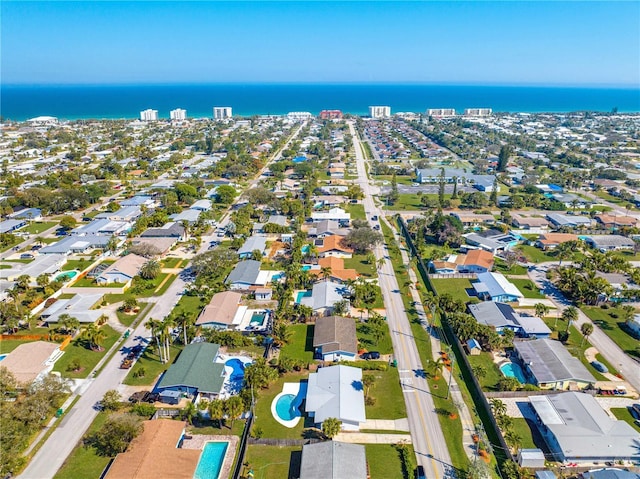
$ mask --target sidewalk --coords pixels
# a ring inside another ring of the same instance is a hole
[[[370,419],[360,424],[360,429],[364,430],[397,431],[409,431],[409,426],[407,417],[395,420]]]
[[[371,433],[349,432],[340,432],[332,439],[335,441],[350,443],[369,444],[396,444],[400,442],[404,442],[409,444],[412,443],[411,436],[410,434],[381,434]]]
[[[463,435],[462,440],[465,451],[469,459],[473,461],[475,457],[476,450],[472,435],[476,433],[476,428],[469,410],[463,398],[456,380],[445,367],[443,370],[443,377],[448,384],[451,380],[450,392],[453,403],[457,407],[459,416],[462,424]],[[412,285],[410,288],[415,307],[421,317],[425,318],[427,317],[422,304],[422,300],[417,290],[413,287],[418,281],[414,268],[410,267],[408,272]],[[439,352],[443,349],[435,331],[429,331],[427,322],[423,321],[422,325],[427,331],[431,339],[431,347],[434,361],[440,357]],[[410,265],[410,260],[405,247],[400,247],[400,250],[404,264]],[[403,244],[399,235],[394,227],[391,227],[398,246]]]

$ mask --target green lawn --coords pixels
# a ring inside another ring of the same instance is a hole
[[[509,281],[513,283],[524,296],[525,298],[544,299],[547,297],[542,293],[540,291],[532,281],[528,279],[516,278],[509,278]]]
[[[299,475],[302,448],[298,446],[294,447],[258,445],[248,445],[245,457],[245,462],[248,463],[247,471],[252,468],[255,479],[269,479],[273,478],[290,479],[296,479]],[[246,474],[240,477],[247,478]]]
[[[377,276],[376,267],[375,263],[371,265],[367,260],[367,255],[361,254],[355,254],[350,258],[344,258],[344,265],[345,269],[354,269],[362,276],[368,278],[375,277]]]
[[[88,267],[92,262],[89,260],[83,259],[78,260],[68,260],[62,268],[62,271],[77,270],[81,271]]]
[[[193,419],[193,425],[187,427],[188,433],[196,435],[230,435],[241,436],[243,432],[245,424],[245,420],[235,420],[232,427],[230,420],[223,424],[222,427],[218,427],[218,421],[202,420],[197,417]]]
[[[162,259],[161,264],[163,268],[177,268],[179,264],[185,261],[181,258],[173,257]]]
[[[484,391],[496,391],[496,385],[503,376],[496,364],[493,361],[489,352],[483,352],[479,355],[475,356],[468,355],[467,358],[472,367],[482,366],[486,372],[486,376],[478,378],[481,386]]]
[[[359,219],[364,220],[366,219],[365,210],[363,204],[355,204],[349,203],[344,206],[345,211],[351,214],[351,220]]]
[[[538,447],[534,441],[532,432],[528,423],[525,418],[511,418],[513,422],[513,429],[521,438],[521,443],[520,448],[526,448],[532,449]]]
[[[22,238],[18,236],[13,235],[6,237],[10,239],[6,244],[0,246],[0,252],[4,252],[15,246],[23,241],[23,238]]]
[[[282,392],[283,383],[288,382],[299,382],[308,378],[308,371],[302,371],[300,372],[294,372],[283,375],[268,388],[259,391],[255,407],[255,420],[253,428],[254,433],[257,428],[262,428],[264,438],[278,438],[301,439],[304,427],[313,427],[313,420],[308,418],[303,413],[303,416],[294,428],[288,428],[282,425],[275,420],[271,412],[271,404],[276,395]]]
[[[366,349],[370,351],[377,351],[383,354],[389,354],[393,353],[393,348],[389,331],[387,326],[384,327],[384,335],[377,341],[366,322],[360,322],[359,319],[356,325],[356,332],[358,343],[358,349]],[[362,317],[366,319],[366,312],[364,312]]]
[[[398,185],[410,185],[416,181],[414,176],[410,176],[396,175],[396,181]],[[376,181],[388,181],[390,186],[392,178],[392,175],[373,175],[372,178]]]
[[[283,357],[287,357],[301,360],[305,365],[313,361],[313,338],[315,326],[313,325],[299,324],[289,326],[291,336],[289,343],[282,347],[280,354]]]
[[[516,264],[509,269],[508,265],[502,260],[496,257],[494,265],[494,271],[499,272],[506,275],[526,275],[528,270],[524,267]]]
[[[438,295],[449,294],[455,299],[459,299],[466,303],[476,297],[471,297],[467,294],[467,290],[473,290],[471,280],[466,278],[447,278],[445,279],[432,279],[431,281]]]
[[[78,478],[95,479],[99,478],[104,469],[107,465],[111,458],[103,456],[99,456],[96,452],[95,448],[85,446],[81,441],[73,450],[60,469],[54,477],[54,479],[76,479]],[[87,431],[87,434],[91,434],[100,429],[110,414],[104,412],[99,412]]]
[[[31,234],[39,234],[57,225],[57,222],[34,222],[25,227],[20,230],[23,232],[27,232]]]
[[[201,297],[195,296],[182,295],[180,299],[174,308],[171,313],[174,318],[180,315],[183,311],[194,321],[200,313],[202,309],[206,304]]]
[[[407,417],[404,399],[401,388],[397,368],[391,367],[384,371],[363,371],[363,375],[370,375],[375,377],[375,383],[370,387],[369,396],[375,399],[375,405],[366,405],[366,415],[367,419],[397,419]]]
[[[9,340],[4,340],[0,341],[0,354],[4,354],[8,353],[12,351],[20,345],[31,341],[20,340],[18,339],[11,339]]]
[[[164,364],[159,361],[158,350],[156,346],[152,345],[146,348],[140,357],[136,361],[123,382],[128,385],[135,386],[152,386],[156,381],[161,373],[165,371],[177,357],[183,346],[173,344],[170,348],[170,362]],[[144,377],[134,377],[135,373],[144,367],[145,373]]]
[[[550,256],[540,249],[533,246],[527,245],[517,245],[516,249],[524,254],[528,261],[535,263],[540,263],[544,262],[555,261],[554,257]]]
[[[108,325],[102,325],[101,330],[105,332],[107,336],[106,340],[102,344],[103,349],[100,351],[94,351],[88,348],[87,341],[79,337],[74,340],[66,347],[62,356],[55,364],[53,370],[59,372],[64,376],[70,378],[85,378],[107,352],[121,336],[118,332],[113,329]],[[73,359],[78,359],[83,368],[79,371],[67,371],[67,367]]]
[[[415,453],[412,445],[408,444],[409,454],[411,461],[410,470],[405,470],[399,452],[395,446],[390,444],[366,444],[365,447],[367,461],[369,468],[371,479],[386,479],[393,478],[412,479],[416,476],[414,474],[415,464]]]
[[[169,274],[165,282],[164,283],[160,282],[156,288],[148,291],[152,291],[151,292],[150,296],[162,296],[166,292],[173,282],[178,276],[174,274]]]
[[[120,283],[116,283],[100,284],[96,283],[95,279],[89,278],[85,276],[85,277],[78,279],[70,286],[75,287],[85,287],[96,288],[97,291],[102,288],[120,288],[125,285]]]
[[[617,419],[622,420],[626,422],[632,426],[636,431],[640,432],[640,427],[635,421],[635,419],[628,408],[624,407],[625,408],[611,408],[611,411]]]
[[[139,305],[140,309],[137,314],[128,314],[120,311],[116,311],[116,315],[117,315],[119,322],[125,326],[130,327],[133,323],[138,317],[139,314],[146,305],[143,303]]]
[[[640,341],[632,336],[625,328],[625,322],[623,313],[621,308],[610,307],[609,309],[604,309],[594,306],[584,306],[580,309],[595,323],[616,343],[621,347],[626,354],[638,357],[640,356]]]
[[[386,205],[382,208],[385,210],[399,211],[412,210],[418,210],[425,209],[421,202],[421,197],[424,195],[419,195],[415,193],[411,193],[409,194],[399,194],[398,199],[394,204],[390,205]]]

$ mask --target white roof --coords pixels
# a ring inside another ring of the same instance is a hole
[[[506,277],[500,273],[487,272],[478,274],[477,278],[482,284],[486,286],[486,290],[491,297],[499,296],[505,294],[517,297],[522,299],[523,295],[515,285],[508,281]]]
[[[366,419],[364,403],[364,394],[362,382],[362,369],[354,367],[339,365],[319,369],[317,373],[313,373],[309,376],[305,410],[314,413],[315,422],[320,423],[331,417],[347,422],[356,423],[364,422]]]

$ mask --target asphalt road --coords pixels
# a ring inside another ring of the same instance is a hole
[[[111,389],[116,389],[124,380],[129,370],[119,368],[122,360],[136,344],[140,344],[146,347],[151,338],[151,331],[146,328],[146,320],[140,323],[125,342],[119,352],[108,362],[98,376],[89,378],[80,387],[76,393],[80,394],[80,398],[71,410],[67,411],[64,418],[35,455],[27,467],[19,477],[26,479],[48,479],[54,476],[94,420],[98,412],[93,406],[101,400],[106,392]],[[161,320],[168,316],[179,300],[185,287],[184,281],[179,275],[161,297],[154,298],[155,303],[151,310],[146,317]],[[269,163],[280,158],[281,153],[298,134],[303,127],[304,122],[282,148],[272,158]],[[229,218],[230,210],[224,215],[221,224],[225,225]],[[201,252],[208,248],[208,240],[201,246]],[[256,179],[250,183],[249,188],[254,187],[258,180]]]
[[[386,258],[385,264],[378,268],[380,286],[383,294],[389,328],[391,333],[393,347],[403,393],[405,400],[412,441],[418,463],[424,467],[427,477],[435,479],[455,476],[450,457],[431,394],[406,312],[392,264],[386,252],[386,246],[380,245],[374,251],[377,259]],[[368,181],[363,153],[352,123],[348,125],[354,139],[358,176],[358,183],[364,191],[365,196],[363,202],[367,218],[371,224],[379,223],[370,219],[375,215],[382,219],[383,212],[374,204],[372,196],[375,192]]]
[[[640,364],[633,359],[628,355],[608,336],[595,324],[594,329],[588,340],[607,360],[613,366],[622,374],[630,385],[640,392]],[[554,284],[546,278],[547,269],[552,266],[558,266],[557,262],[551,263],[542,263],[537,265],[528,272],[529,276],[543,291],[547,298],[553,302],[558,309],[562,310],[572,304]],[[580,310],[578,319],[574,324],[579,331],[582,324],[587,323],[593,324],[591,320]]]

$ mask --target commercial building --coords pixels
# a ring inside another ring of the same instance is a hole
[[[329,367],[320,368],[317,373],[309,373],[305,410],[319,428],[327,418],[336,418],[342,422],[342,430],[358,431],[361,423],[366,421],[364,398],[364,389],[362,385],[362,369],[343,365],[338,365]]]
[[[355,322],[354,319],[337,316],[317,317],[314,331],[313,346],[318,357],[325,361],[355,360],[357,353],[357,343]]]
[[[435,109],[426,109],[426,115],[430,117],[437,118],[448,118],[455,117],[456,113],[455,109],[451,108],[439,108]]]
[[[540,339],[532,341],[514,341],[515,356],[521,361],[525,370],[534,381],[536,385],[542,389],[565,390],[573,390],[584,389],[597,381],[593,376],[579,360],[570,354],[560,341],[548,339]]]
[[[213,118],[216,120],[223,120],[232,118],[232,108],[230,107],[214,107],[213,110]]]
[[[562,462],[567,461],[594,462],[640,459],[640,450],[638,446],[640,435],[632,426],[621,420],[612,419],[592,395],[576,392],[566,392],[566,393],[529,397],[530,403],[537,417],[537,427],[551,450],[555,460]]]
[[[170,112],[170,119],[172,120],[181,121],[186,120],[187,112],[186,110],[177,108],[179,109],[175,109]]]
[[[387,118],[391,116],[391,106],[369,106],[369,116],[374,119],[383,118]]]
[[[322,110],[319,115],[320,119],[326,120],[333,119],[342,119],[343,117],[343,112],[340,110]]]
[[[288,119],[296,121],[303,121],[308,120],[313,118],[313,116],[310,112],[298,111],[292,111],[294,112],[290,112],[286,115]]]
[[[158,119],[158,110],[148,109],[140,112],[140,117],[141,121],[157,121]]]
[[[484,117],[491,116],[492,114],[492,109],[490,108],[468,108],[464,110],[464,114],[465,116],[474,117]]]

